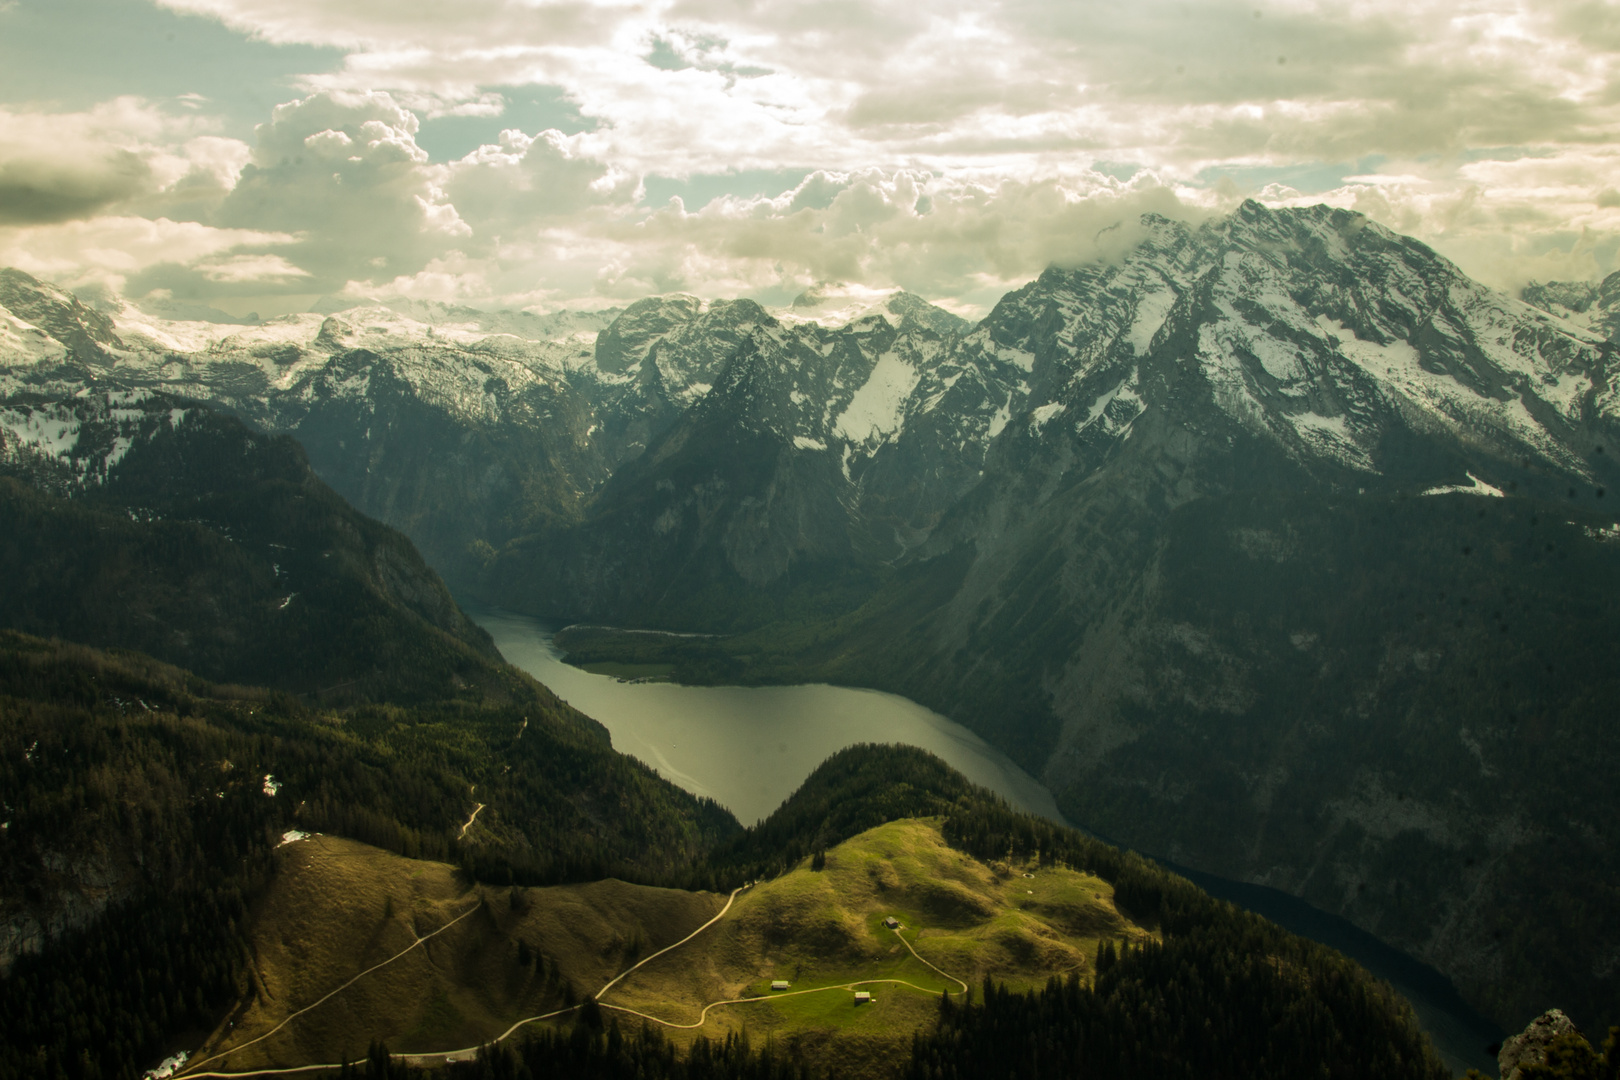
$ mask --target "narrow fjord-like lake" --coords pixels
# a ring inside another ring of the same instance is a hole
[[[698,687],[658,682],[624,682],[566,664],[551,640],[553,629],[530,617],[464,604],[464,609],[492,636],[504,659],[538,679],[568,703],[606,726],[616,749],[641,759],[677,786],[720,802],[746,825],[770,815],[830,754],[856,743],[900,743],[928,749],[976,783],[995,791],[1020,809],[1066,824],[1049,791],[1000,752],[963,726],[902,697],[875,691],[820,685],[761,687]],[[1285,893],[1182,869],[1209,892],[1269,918],[1293,932],[1340,949],[1407,996],[1446,1061],[1459,1073],[1470,1066],[1493,1071],[1494,1059],[1482,1049],[1502,1033],[1467,1006],[1443,975],[1346,922]]]
[[[902,697],[875,691],[822,685],[763,687],[696,687],[663,682],[624,682],[567,665],[551,641],[552,630],[530,617],[469,606],[465,609],[493,638],[504,659],[538,679],[569,704],[603,724],[611,733],[614,747],[645,762],[678,786],[721,803],[746,825],[767,817],[826,759],[840,749],[860,743],[897,743],[920,747],[934,753],[971,780],[1000,794],[1016,807],[1065,824],[1050,792],[1003,754],[964,727]]]

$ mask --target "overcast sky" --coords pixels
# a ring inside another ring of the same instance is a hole
[[[973,316],[1052,262],[1089,259],[1098,230],[1149,209],[1194,220],[1250,196],[1272,204],[1330,202],[1426,240],[1480,279],[1511,290],[1530,278],[1591,279],[1620,268],[1620,3],[1615,0],[1285,2],[789,0],[0,0],[0,260],[72,287],[274,313],[301,309],[322,294],[399,295],[490,305],[597,306],[670,290],[784,302],[816,281],[907,288]]]

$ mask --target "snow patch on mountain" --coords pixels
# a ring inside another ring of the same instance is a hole
[[[1064,410],[1064,406],[1056,401],[1038,407],[1031,412],[1029,426],[1031,433],[1038,434],[1047,422]]]
[[[1168,289],[1156,289],[1142,294],[1137,301],[1135,317],[1124,338],[1139,357],[1149,350],[1152,340],[1164,323],[1178,298]]]
[[[67,349],[47,332],[19,318],[0,305],[0,364],[30,365],[45,362],[60,362],[66,358]]]
[[[1004,346],[999,346],[995,351],[996,358],[1004,363],[1010,364],[1027,373],[1033,371],[1035,357],[1033,353],[1022,349]]]
[[[57,409],[36,409],[22,408],[0,410],[0,430],[12,437],[7,441],[53,458],[66,460],[77,446],[80,431],[80,423],[77,417]]]
[[[1486,483],[1478,478],[1472,472],[1468,472],[1465,474],[1471,482],[1471,485],[1448,485],[1432,487],[1422,492],[1422,496],[1429,496],[1455,493],[1476,495],[1501,498],[1505,497],[1505,493],[1500,489]]]
[[[1326,416],[1314,411],[1286,416],[1302,443],[1310,450],[1321,457],[1337,461],[1364,472],[1377,472],[1368,449],[1357,439],[1345,414]]]
[[[1383,344],[1358,338],[1353,329],[1324,315],[1316,320],[1332,337],[1339,352],[1352,360],[1381,383],[1387,392],[1402,398],[1460,434],[1494,434],[1529,447],[1558,466],[1587,475],[1588,468],[1536,419],[1518,396],[1505,401],[1478,393],[1446,373],[1433,371],[1423,363],[1419,349],[1404,341],[1396,340]],[[1525,362],[1514,353],[1513,369],[1524,370]]]
[[[856,444],[865,444],[886,439],[899,433],[902,428],[907,401],[920,379],[920,373],[896,353],[886,352],[880,355],[867,380],[855,393],[834,424],[834,433]]]
[[[1095,399],[1088,408],[1086,417],[1075,424],[1076,433],[1083,433],[1094,426],[1105,435],[1116,436],[1130,428],[1133,423],[1146,410],[1146,404],[1137,392],[1138,371],[1134,368],[1127,377]]]
[[[136,443],[164,427],[177,427],[188,414],[188,409],[147,409],[144,394],[117,392],[93,397],[83,390],[75,399],[47,405],[19,404],[0,408],[0,457],[16,460],[26,457],[48,460],[66,468],[73,484],[102,483]]]
[[[992,440],[999,436],[1011,419],[1011,406],[1012,398],[1010,394],[1005,402],[999,407],[991,417],[986,431],[987,437]]]

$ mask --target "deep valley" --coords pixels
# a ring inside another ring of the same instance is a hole
[[[362,1061],[373,1041],[453,1076],[553,1062],[753,1061],[773,1075],[943,1076],[1035,1022],[1074,1036],[1041,1067],[1115,1068],[1146,1077],[1165,1054],[1202,1076],[1447,1075],[1402,999],[1337,954],[1216,901],[1134,852],[1298,897],[1442,971],[1473,1007],[1510,1032],[1557,1004],[1593,1032],[1620,1018],[1619,731],[1620,661],[1618,286],[1551,285],[1512,298],[1472,281],[1426,246],[1343,210],[1247,204],[1197,226],[1147,214],[1116,261],[1051,268],[973,323],[898,291],[857,313],[664,295],[607,311],[535,315],[396,300],[230,324],[98,308],[18,271],[0,271],[0,766],[5,1074],[124,1080],[185,1049],[183,1076]],[[548,619],[569,662],[612,676],[714,686],[828,684],[898,693],[968,729],[1047,788],[1075,830],[1020,813],[922,751],[864,746],[837,752],[775,811],[735,815],[612,745],[602,725],[506,661],[457,602]],[[608,981],[716,916],[718,923],[599,994]]]

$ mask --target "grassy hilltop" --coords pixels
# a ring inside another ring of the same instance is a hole
[[[604,1011],[633,1028],[646,1019],[679,1044],[746,1030],[794,1047],[812,1062],[846,1072],[857,1062],[884,1076],[902,1065],[914,1033],[933,1027],[941,991],[957,995],[988,977],[1023,991],[1074,971],[1089,979],[1100,942],[1154,937],[1117,911],[1109,883],[1076,870],[983,862],[948,846],[937,820],[911,819],[875,827],[812,860],[741,893],[724,918],[693,940],[641,967],[598,999]],[[690,934],[723,908],[726,896],[605,881],[538,889],[479,887],[448,864],[410,860],[348,840],[318,835],[282,848],[280,872],[252,921],[253,996],[224,1022],[195,1059],[230,1072],[354,1059],[375,1039],[405,1056],[473,1047],[497,1037],[522,1018],[565,1008],[596,992],[627,967]],[[438,929],[444,932],[286,1025],[289,1016]],[[786,995],[769,991],[773,978],[792,981]],[[871,992],[872,1004],[856,1007],[854,989]],[[882,921],[891,914],[903,924],[898,935]]]

